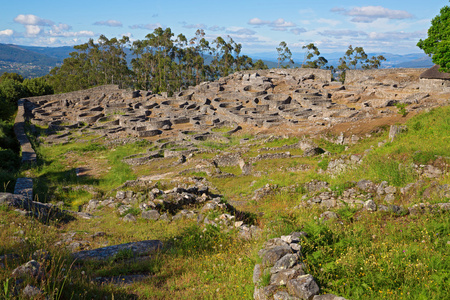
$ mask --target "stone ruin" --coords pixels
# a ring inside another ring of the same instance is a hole
[[[199,141],[212,140],[224,140],[223,133],[232,133],[242,128],[285,134],[306,134],[317,133],[341,123],[395,115],[397,109],[385,109],[398,103],[407,103],[410,111],[431,106],[430,93],[421,91],[418,76],[423,70],[407,69],[365,71],[348,71],[345,85],[331,80],[331,72],[326,70],[304,69],[272,69],[270,70],[248,71],[238,72],[213,82],[205,82],[180,92],[172,97],[152,93],[148,91],[134,91],[122,90],[113,85],[99,87],[87,90],[63,94],[28,98],[24,105],[32,124],[48,127],[47,143],[60,143],[70,139],[72,129],[78,128],[114,139],[125,136],[131,136],[164,142],[169,138],[187,142],[186,147]],[[57,136],[51,134],[58,132]]]
[[[108,138],[110,144],[130,141],[129,135],[137,140],[144,138],[158,146],[144,155],[132,156],[125,159],[128,164],[140,164],[159,157],[180,157],[181,161],[195,151],[201,151],[194,145],[204,141],[227,141],[227,136],[242,129],[289,134],[306,134],[317,133],[339,124],[397,115],[397,110],[389,108],[399,103],[409,104],[408,111],[420,110],[446,103],[445,90],[427,89],[418,79],[423,70],[407,69],[360,71],[348,71],[345,84],[332,81],[330,72],[323,70],[299,69],[287,70],[274,69],[270,70],[238,72],[214,82],[206,82],[171,96],[154,94],[148,91],[126,91],[112,85],[64,94],[29,98],[18,103],[32,124],[47,127],[47,135],[40,138],[47,143],[63,143],[71,139],[74,129]],[[235,208],[224,204],[202,187],[200,189],[176,188],[165,192],[155,189],[146,195],[136,194],[130,191],[118,191],[116,196],[102,201],[91,200],[84,209],[92,212],[103,206],[116,207],[126,221],[135,221],[128,204],[140,202],[140,218],[163,221],[180,218],[196,218],[199,223],[238,229],[241,237],[249,239],[258,234],[259,229],[234,218]],[[255,299],[263,299],[275,292],[274,299],[344,299],[333,295],[317,295],[319,290],[311,275],[305,274],[301,260],[300,232],[268,241],[260,254],[264,264],[254,267]],[[311,182],[304,202],[304,206],[319,206],[329,209],[337,206],[338,200],[365,210],[416,214],[425,211],[450,210],[448,203],[433,205],[419,204],[407,209],[391,205],[376,204],[372,198],[389,202],[399,191],[383,182],[378,185],[366,181],[358,182],[358,188],[349,188],[341,195],[331,192],[326,182]],[[20,188],[24,195],[0,195],[0,202],[25,209],[25,214],[63,213],[88,219],[94,217],[88,213],[63,211],[54,206],[31,201],[28,188]],[[152,251],[162,247],[161,241],[143,241],[134,243],[75,252],[76,259],[104,259],[123,249],[131,249],[135,255],[148,254],[140,249],[151,246]],[[218,166],[239,165],[244,173],[251,172],[251,163],[257,160],[292,156],[289,152],[259,155],[246,162],[238,153],[217,155],[212,162],[205,162],[205,172]],[[74,251],[89,248],[89,242],[74,240],[72,236],[60,242]],[[330,162],[328,169],[337,171],[351,162],[357,163],[362,159],[357,156]],[[299,148],[316,156],[322,150],[302,140],[297,144],[281,149]],[[223,209],[224,213],[215,220],[205,218],[206,211],[217,208]],[[271,275],[268,287],[258,287],[265,268]],[[254,192],[261,199],[265,193],[275,192],[276,188],[267,186]],[[448,186],[437,186],[435,191],[449,194]],[[320,218],[337,218],[336,213],[327,211]],[[35,159],[31,151],[24,161]],[[366,189],[376,194],[375,198],[366,193]],[[436,171],[428,170],[422,170],[425,175]],[[194,206],[200,203],[205,204],[201,209]],[[276,290],[286,284],[287,290]],[[15,123],[25,123],[22,118]],[[200,166],[194,171],[203,171]],[[169,206],[170,214],[164,211]]]

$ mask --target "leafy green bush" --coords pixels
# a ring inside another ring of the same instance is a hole
[[[19,163],[20,165],[20,160],[17,154],[15,153],[10,149],[6,149],[0,148],[0,163],[1,169],[12,171],[19,167]]]
[[[37,96],[53,94],[54,92],[53,87],[49,84],[41,77],[40,78],[26,79],[24,80],[22,84],[26,92],[29,96]]]
[[[406,103],[397,103],[395,106],[399,109],[398,112],[403,117],[404,117],[408,114],[406,110],[406,108],[408,104]]]
[[[14,102],[23,97],[27,96],[27,91],[22,84],[22,83],[16,80],[8,79],[6,79],[1,82],[0,87],[2,97],[7,101],[12,102]]]

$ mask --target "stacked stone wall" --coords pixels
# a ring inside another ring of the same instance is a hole
[[[345,85],[357,85],[362,83],[366,85],[372,81],[377,81],[377,82],[393,84],[398,83],[418,83],[420,74],[427,70],[426,69],[418,68],[397,68],[393,69],[384,69],[362,70],[347,70],[345,77]]]
[[[288,74],[292,76],[301,77],[309,77],[310,75],[314,75],[314,79],[322,81],[329,82],[332,80],[331,70],[316,69],[308,68],[297,68],[295,69],[276,69],[260,70],[256,71],[256,72],[262,76],[266,76],[270,73]],[[245,74],[253,74],[256,70],[246,70],[244,71],[240,71],[240,73]]]
[[[420,89],[424,91],[432,92],[434,91],[447,93],[450,92],[450,80],[433,79],[429,79],[421,78],[420,81]]]
[[[93,98],[97,96],[100,97],[104,94],[109,94],[113,92],[124,91],[119,89],[118,85],[104,85],[85,90],[75,91],[66,93],[49,95],[31,97],[25,98],[29,101],[33,103],[38,103],[43,100],[51,101],[65,99],[71,100],[75,100],[80,99],[80,101],[86,97]]]

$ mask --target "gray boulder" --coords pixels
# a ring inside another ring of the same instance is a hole
[[[255,300],[267,300],[271,299],[272,294],[274,293],[277,288],[276,286],[270,285],[269,286],[258,288],[259,287],[255,287],[254,295],[253,296]]]
[[[36,277],[40,277],[41,274],[40,265],[37,261],[33,260],[32,260],[18,267],[12,271],[12,277],[23,277],[27,276]]]
[[[141,216],[143,219],[154,220],[156,221],[157,220],[160,218],[160,213],[156,210],[149,210],[147,211],[143,211],[141,215]]]
[[[281,246],[276,246],[267,250],[264,254],[262,261],[263,265],[273,265],[281,258],[287,254],[292,253],[292,249],[288,245],[285,245]]]
[[[313,296],[319,294],[319,288],[312,275],[308,274],[309,275],[304,275],[300,276],[295,279],[292,279],[287,282],[287,286],[289,294],[294,295],[301,299],[308,300],[313,298]]]
[[[298,260],[298,256],[294,254],[287,254],[285,255],[275,263],[271,270],[271,273],[277,273],[283,270],[289,269],[293,267],[297,262]]]
[[[43,291],[42,290],[38,288],[28,284],[23,290],[22,293],[24,297],[24,298],[35,299],[43,295]]]

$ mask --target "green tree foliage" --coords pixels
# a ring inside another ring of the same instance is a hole
[[[197,30],[194,37],[189,39],[182,34],[176,35],[168,28],[156,28],[153,32],[146,35],[145,39],[134,41],[131,45],[128,38],[124,37],[120,40],[115,38],[109,39],[102,35],[96,44],[92,39],[87,43],[73,47],[77,50],[72,52],[60,67],[53,69],[48,77],[48,81],[52,84],[56,92],[67,92],[105,84],[120,84],[124,87],[132,87],[136,89],[149,90],[155,93],[166,92],[170,95],[190,86],[198,84],[203,81],[213,80],[240,70],[254,69],[255,65],[250,57],[241,54],[242,45],[236,42],[229,36],[225,39],[219,36],[211,42],[207,41],[203,30]],[[125,48],[130,47],[132,54],[131,64],[127,65]],[[261,60],[256,67],[267,68]],[[206,63],[206,55],[212,56],[212,61]]]
[[[291,63],[293,66],[294,62],[292,58],[292,54],[289,48],[288,47],[286,42],[282,41],[276,49],[278,54],[278,63],[277,67],[279,68],[280,66],[284,68],[289,68]],[[284,67],[283,64],[286,60],[287,62],[287,63]]]
[[[53,94],[54,92],[53,88],[44,78],[40,77],[39,78],[27,79],[24,80],[22,84],[28,96],[39,96]]]
[[[24,78],[20,75],[16,73],[12,73],[4,72],[0,77],[0,83],[4,82],[3,81],[8,79],[17,81],[21,83],[24,81]]]
[[[17,106],[17,100],[24,97],[37,96],[48,94],[53,94],[53,88],[42,78],[27,79],[23,80],[22,76],[15,73],[4,73],[0,78],[0,121],[11,121],[15,113]]]
[[[360,68],[367,70],[368,69],[376,69],[380,67],[382,61],[386,60],[383,55],[376,56],[372,56],[370,59],[362,47],[356,47],[354,48],[350,45],[344,56],[339,59],[339,64],[338,69],[343,70],[355,69]]]
[[[13,79],[7,79],[3,80],[0,85],[0,93],[3,99],[6,101],[13,103],[19,99],[28,95],[27,91],[24,87],[21,82]]]
[[[329,62],[322,56],[320,56],[320,52],[317,47],[314,43],[310,43],[310,44],[303,46],[302,49],[307,49],[304,60],[302,64],[302,68],[314,68],[319,69],[325,67],[325,65]],[[317,57],[313,60],[311,59],[315,57]]]
[[[131,80],[130,76],[131,72],[127,66],[125,49],[129,44],[129,38],[125,36],[121,39],[114,38],[108,39],[102,34],[96,44],[92,38],[85,44],[74,46],[75,51],[71,53],[69,57],[64,60],[62,65],[51,70],[47,80],[53,87],[56,92],[66,92],[88,88],[99,85],[110,84],[122,84]]]
[[[351,69],[355,70],[359,68],[366,70],[371,69],[378,69],[380,66],[382,61],[386,60],[384,56],[381,55],[377,56],[372,56],[370,59],[362,47],[356,47],[354,48],[350,45],[344,56],[339,59],[340,64],[337,69],[341,71],[340,80],[344,82],[345,76],[345,71]]]
[[[268,66],[260,59],[256,61],[253,66],[253,69],[257,70],[261,70],[268,69]]]
[[[450,6],[445,6],[440,10],[440,14],[433,18],[431,22],[431,26],[428,30],[428,37],[424,40],[420,39],[417,45],[420,48],[427,54],[432,57],[432,61],[436,64],[440,65],[440,71],[446,72],[450,72]]]
[[[12,192],[15,175],[20,165],[20,147],[14,133],[14,119],[17,109],[17,100],[24,97],[33,96],[37,96],[45,94],[53,93],[52,89],[49,85],[43,78],[27,79],[23,80],[22,76],[15,73],[4,73],[0,78],[0,187],[2,192],[7,186],[6,190]]]

